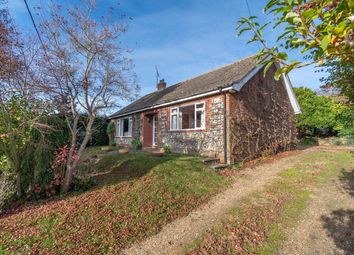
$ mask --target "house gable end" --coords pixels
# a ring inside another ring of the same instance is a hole
[[[293,90],[291,82],[288,76],[289,75],[282,74],[281,76],[281,80],[283,84],[286,89],[288,96],[290,102],[295,114],[302,114],[301,109],[298,102],[296,98],[296,96]],[[238,82],[234,84],[233,83],[232,89],[236,91],[240,91],[248,82],[251,78],[253,78],[256,74],[262,70],[263,70],[264,64],[263,65],[259,65],[256,67],[250,72],[242,79]],[[276,68],[277,69],[281,68],[279,64],[275,64]]]

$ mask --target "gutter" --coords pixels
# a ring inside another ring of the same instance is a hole
[[[129,112],[116,115],[113,115],[108,118],[109,120],[112,119],[121,117],[133,114],[133,113],[137,113],[145,111],[162,107],[175,104],[178,103],[186,102],[192,100],[202,98],[206,96],[215,95],[220,93],[220,89],[224,92],[225,91],[232,91],[234,90],[232,85],[228,86],[230,87],[221,88],[207,92],[192,96],[176,100],[169,102],[158,104],[140,109],[139,110],[131,111]]]
[[[185,102],[196,99],[202,98],[206,96],[219,94],[221,88],[222,92],[229,91],[240,91],[245,84],[260,70],[264,67],[264,63],[263,65],[259,65],[254,68],[245,76],[238,82],[234,83],[229,86],[224,88],[220,87],[215,90],[180,99],[169,102],[154,105],[137,110],[124,113],[116,115],[108,116],[108,120],[116,118],[122,117],[136,113],[158,108],[179,103]],[[295,114],[302,113],[293,90],[290,80],[288,76],[283,74],[282,79],[286,88],[292,106],[294,110]],[[265,58],[269,59],[270,57]]]
[[[224,164],[227,164],[227,128],[226,107],[226,93],[222,90],[221,86],[219,89],[219,93],[223,94],[223,130],[224,154]]]

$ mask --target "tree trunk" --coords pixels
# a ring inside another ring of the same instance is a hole
[[[89,140],[92,136],[92,128],[95,116],[91,116],[87,125],[86,129],[85,136],[82,143],[81,144],[77,154],[77,159],[74,160],[72,157],[73,157],[75,148],[76,140],[76,132],[72,134],[75,134],[75,137],[72,137],[72,145],[71,149],[74,148],[74,150],[70,150],[67,166],[63,182],[61,185],[61,192],[64,193],[68,191],[70,187],[72,181],[73,175],[73,173],[82,154]]]
[[[21,177],[21,172],[19,171],[17,171],[16,178],[16,193],[18,198],[22,197],[23,193],[22,192]]]
[[[67,157],[67,162],[64,177],[61,184],[60,191],[62,193],[64,193],[68,191],[72,180],[72,177],[75,166],[74,167],[73,157],[76,149],[77,135],[77,127],[79,120],[79,116],[74,110],[74,118],[73,125],[71,131],[71,143],[69,153]]]
[[[60,190],[61,193],[65,193],[69,191],[70,185],[71,184],[73,175],[74,167],[70,166],[67,166],[67,167],[63,181],[61,185]]]

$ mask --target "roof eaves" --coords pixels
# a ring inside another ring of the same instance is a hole
[[[166,106],[182,102],[189,101],[195,99],[204,97],[210,95],[220,93],[220,88],[218,88],[209,91],[182,98],[165,102],[160,104],[156,104],[139,109],[120,114],[115,114],[108,117],[108,119],[112,119],[121,117],[129,115],[135,113],[142,112],[148,110],[154,109],[159,107]],[[231,85],[227,86],[222,86],[222,91],[234,90],[233,89],[232,83]]]
[[[236,91],[240,91],[245,84],[255,75],[264,67],[264,64],[259,64],[256,66],[250,71],[239,81],[233,84],[233,89]],[[263,61],[270,59],[270,56],[267,56]]]

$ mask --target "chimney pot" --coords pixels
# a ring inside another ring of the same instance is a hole
[[[158,91],[166,88],[166,84],[167,85],[165,81],[163,80],[165,79],[161,79],[157,85],[157,89]]]

